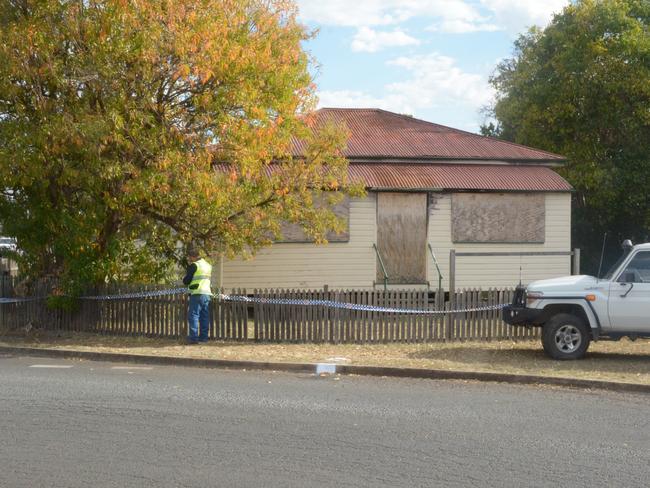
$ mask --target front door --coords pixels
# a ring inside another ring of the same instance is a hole
[[[378,192],[377,197],[377,246],[388,276],[388,284],[426,284],[427,207],[428,199],[426,193]],[[377,282],[381,284],[385,278],[378,258],[377,267]]]
[[[650,251],[639,251],[634,256],[617,279],[611,282],[609,300],[609,313],[613,330],[644,332],[650,333]]]

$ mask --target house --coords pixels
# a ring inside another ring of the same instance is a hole
[[[0,236],[0,276],[16,276],[18,273],[17,263],[6,255],[7,252],[16,252],[17,248],[16,238]]]
[[[561,156],[532,148],[451,128],[379,109],[346,109],[324,108],[315,113],[318,120],[333,119],[347,124],[350,136],[345,154],[349,161],[350,178],[364,183],[368,196],[346,202],[336,211],[348,219],[348,231],[321,245],[305,242],[302,236],[287,239],[259,252],[252,260],[225,260],[216,266],[217,281],[224,287],[317,289],[326,286],[339,289],[369,289],[385,285],[400,288],[437,287],[440,272],[444,289],[448,287],[450,252],[453,248],[459,255],[455,268],[455,287],[507,287],[523,282],[569,274],[571,269],[570,240],[572,187],[553,170],[566,162]],[[302,148],[300,141],[294,141],[294,155],[300,155]],[[502,255],[506,253],[540,253],[547,255]],[[498,254],[461,257],[461,253]]]

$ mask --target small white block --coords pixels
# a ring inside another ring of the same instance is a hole
[[[336,366],[335,364],[323,363],[318,363],[316,366],[316,374],[335,374],[336,372]]]
[[[150,370],[154,369],[152,367],[134,366],[114,366],[110,368],[116,370]]]
[[[44,364],[35,364],[28,367],[33,368],[41,368],[62,369],[68,369],[74,367],[71,365],[64,365]]]

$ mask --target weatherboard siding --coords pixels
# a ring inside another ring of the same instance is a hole
[[[367,198],[350,200],[350,242],[323,245],[292,243],[281,243],[260,251],[252,260],[239,259],[223,262],[223,283],[226,288],[281,288],[312,289],[321,288],[325,285],[338,289],[371,289],[377,276],[376,257],[373,247],[377,236],[377,216],[376,195],[370,191]],[[435,194],[435,202],[429,210],[428,239],[437,257],[444,277],[443,286],[447,289],[449,273],[449,251],[454,248],[458,252],[497,252],[570,251],[571,197],[570,193],[545,193],[544,197],[546,216],[544,244],[469,244],[452,242],[451,221],[451,194]],[[570,274],[571,256],[529,256],[525,257],[457,257],[456,287],[512,287],[519,282],[521,264],[521,278],[523,283]],[[427,278],[433,288],[437,286],[438,276],[427,249]],[[390,288],[401,288],[407,285],[396,285]]]
[[[429,231],[428,240],[434,250],[443,275],[443,286],[447,288],[449,273],[449,254],[451,249],[461,252],[531,252],[570,251],[571,205],[571,195],[567,193],[545,193],[546,222],[544,243],[538,244],[456,243],[452,242],[451,225],[451,194],[440,195],[429,210]],[[516,285],[520,280],[520,264],[522,283],[570,274],[571,268],[571,256],[492,256],[488,257],[456,257],[456,287],[507,287]],[[428,278],[431,283],[437,283],[438,277],[433,261],[429,255],[428,266]]]
[[[350,203],[350,237],[349,242],[330,243],[323,245],[304,243],[279,243],[261,251],[251,260],[238,259],[224,262],[223,269],[223,283],[226,288],[241,287],[248,289],[263,288],[289,288],[316,289],[327,285],[331,288],[372,288],[376,273],[375,262],[376,257],[373,247],[376,237],[376,195],[370,192],[367,197],[362,199],[352,199]]]

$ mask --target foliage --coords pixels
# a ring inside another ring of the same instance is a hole
[[[195,242],[207,252],[230,255],[252,252],[277,237],[282,219],[301,224],[312,238],[322,241],[326,232],[343,228],[331,211],[315,211],[313,197],[325,190],[332,201],[361,191],[347,182],[347,161],[340,155],[347,133],[329,125],[312,131],[306,114],[314,105],[314,88],[308,70],[310,60],[300,44],[311,35],[296,20],[295,5],[286,0],[78,0],[0,0],[0,188],[5,188],[0,203],[0,221],[4,234],[17,237],[22,254],[17,257],[32,276],[58,276],[68,289],[110,280],[148,281],[165,279],[184,253],[178,243]],[[304,139],[308,146],[305,158],[291,158],[291,138]]]
[[[575,186],[573,229],[574,246],[583,248],[588,270],[596,273],[603,233],[608,231],[611,243],[627,238],[644,241],[650,237],[650,127],[650,3],[646,0],[580,0],[565,8],[544,30],[534,29],[523,35],[515,42],[514,57],[500,63],[491,81],[497,92],[493,113],[498,123],[483,127],[483,133],[552,151],[567,156],[569,164],[559,171]]]

